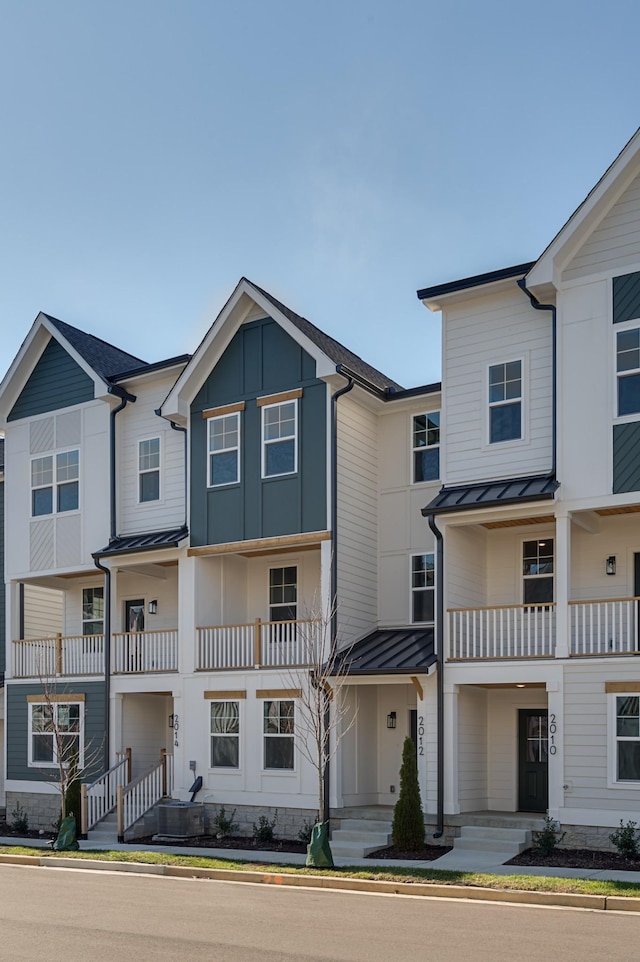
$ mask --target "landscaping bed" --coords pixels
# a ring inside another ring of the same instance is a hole
[[[366,858],[379,860],[390,859],[415,860],[418,861],[432,861],[437,859],[452,850],[452,846],[433,846],[427,845],[416,851],[404,851],[393,846],[388,846],[367,855]]]
[[[640,858],[632,859],[623,857],[620,853],[585,849],[571,849],[557,848],[546,855],[533,847],[525,850],[505,864],[512,865],[584,869],[598,871],[640,871]]]
[[[254,837],[236,836],[227,836],[220,838],[214,835],[204,835],[181,839],[173,839],[169,842],[157,840],[152,836],[145,837],[132,840],[129,844],[137,846],[143,845],[147,846],[169,845],[187,848],[210,848],[230,850],[250,850],[282,852],[302,854],[307,854],[307,844],[297,840],[285,839],[275,839],[271,841],[258,841]]]
[[[17,830],[8,822],[0,820],[0,836],[4,837],[27,838],[37,839],[39,838],[52,839],[56,837],[56,833],[53,830],[49,831],[34,829]]]

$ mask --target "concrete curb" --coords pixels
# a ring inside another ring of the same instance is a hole
[[[303,876],[291,874],[255,871],[244,871],[171,865],[159,865],[57,856],[40,856],[0,854],[0,864],[14,864],[48,868],[64,868],[144,874],[177,878],[204,879],[273,885],[337,890],[370,893],[404,895],[439,898],[476,900],[547,906],[558,906],[603,911],[620,911],[640,913],[640,898],[628,897],[499,889],[432,883],[417,883],[345,878],[334,876]]]

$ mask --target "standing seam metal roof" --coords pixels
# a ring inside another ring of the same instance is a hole
[[[443,487],[438,494],[422,511],[423,516],[484,507],[498,506],[543,500],[552,500],[560,482],[548,475],[540,475],[523,478],[515,478],[451,487]]]
[[[331,674],[361,675],[425,673],[436,661],[433,625],[420,627],[383,629],[374,631],[350,647],[338,653],[335,670]]]

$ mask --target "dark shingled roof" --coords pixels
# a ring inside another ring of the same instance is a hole
[[[425,673],[436,661],[433,626],[409,628],[378,629],[338,654],[335,669],[332,674],[363,675]]]
[[[189,534],[186,525],[182,527],[170,530],[151,532],[143,534],[119,537],[110,542],[105,548],[93,554],[93,557],[103,557],[131,552],[155,550],[167,547],[174,547]]]
[[[145,361],[119,349],[96,337],[86,333],[48,314],[44,315],[99,376],[106,380],[121,372],[139,368],[146,365]]]
[[[548,475],[539,475],[522,478],[515,478],[451,487],[443,487],[438,494],[422,511],[423,516],[461,511],[469,509],[499,506],[545,500],[552,500],[560,482]]]
[[[336,364],[342,364],[349,369],[383,391],[388,388],[398,391],[403,390],[402,386],[370,365],[339,342],[322,331],[305,318],[295,313],[263,289],[248,279],[243,278],[257,290],[275,307]]]

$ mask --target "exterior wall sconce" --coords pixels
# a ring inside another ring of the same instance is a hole
[[[616,575],[616,556],[611,555],[606,560],[605,567],[606,575]]]
[[[396,712],[392,710],[387,716],[387,729],[396,729]]]
[[[158,606],[157,598],[153,600],[149,601],[148,610],[149,614],[157,614]]]

